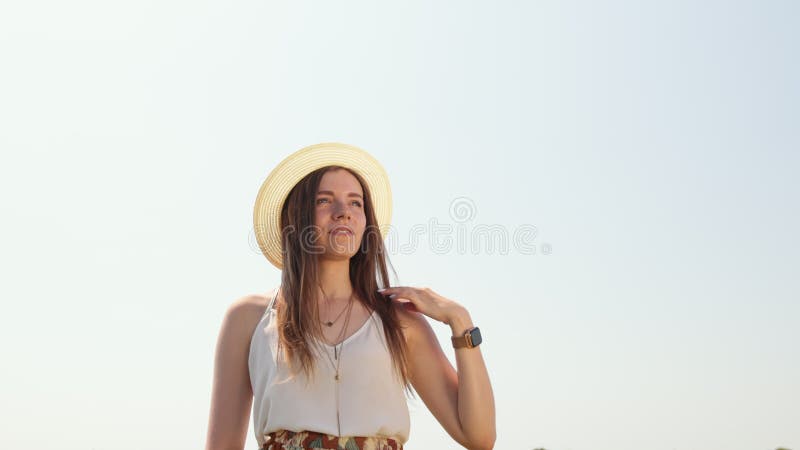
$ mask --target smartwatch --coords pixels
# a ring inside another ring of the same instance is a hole
[[[482,338],[478,327],[474,327],[467,330],[463,336],[457,336],[451,337],[452,343],[454,348],[461,348],[465,347],[470,348],[476,347],[482,343]]]

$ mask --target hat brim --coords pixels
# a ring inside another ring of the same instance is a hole
[[[392,195],[387,173],[378,161],[367,152],[355,146],[339,143],[322,143],[303,148],[285,158],[273,169],[262,184],[255,201],[254,210],[254,229],[257,242],[262,253],[277,269],[283,269],[281,241],[280,218],[283,205],[293,187],[308,174],[317,169],[330,165],[339,165],[355,171],[363,178],[371,195],[375,214],[382,238],[386,237],[391,222],[392,206]]]

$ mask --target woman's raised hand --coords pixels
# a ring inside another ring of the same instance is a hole
[[[463,314],[464,310],[463,306],[453,300],[444,297],[427,287],[423,288],[404,286],[396,286],[378,290],[378,292],[386,296],[390,299],[400,302],[408,309],[413,311],[417,311],[433,319],[450,325],[452,318],[459,317]]]

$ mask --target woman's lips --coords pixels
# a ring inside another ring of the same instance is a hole
[[[355,234],[350,229],[342,227],[332,229],[331,234],[333,235],[344,234],[351,235]]]

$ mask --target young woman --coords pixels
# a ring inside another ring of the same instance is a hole
[[[254,430],[260,448],[273,450],[322,449],[402,449],[410,434],[406,394],[417,393],[450,436],[468,449],[492,449],[495,441],[495,413],[492,389],[479,346],[482,337],[464,306],[427,288],[388,285],[387,256],[383,242],[391,219],[391,192],[385,171],[372,156],[356,147],[328,142],[301,149],[283,160],[263,183],[255,204],[254,223],[259,247],[270,262],[282,271],[280,285],[265,295],[249,295],[234,302],[226,312],[217,343],[210,414],[206,450],[244,449],[251,407]],[[447,359],[426,317],[451,326],[457,372]]]

